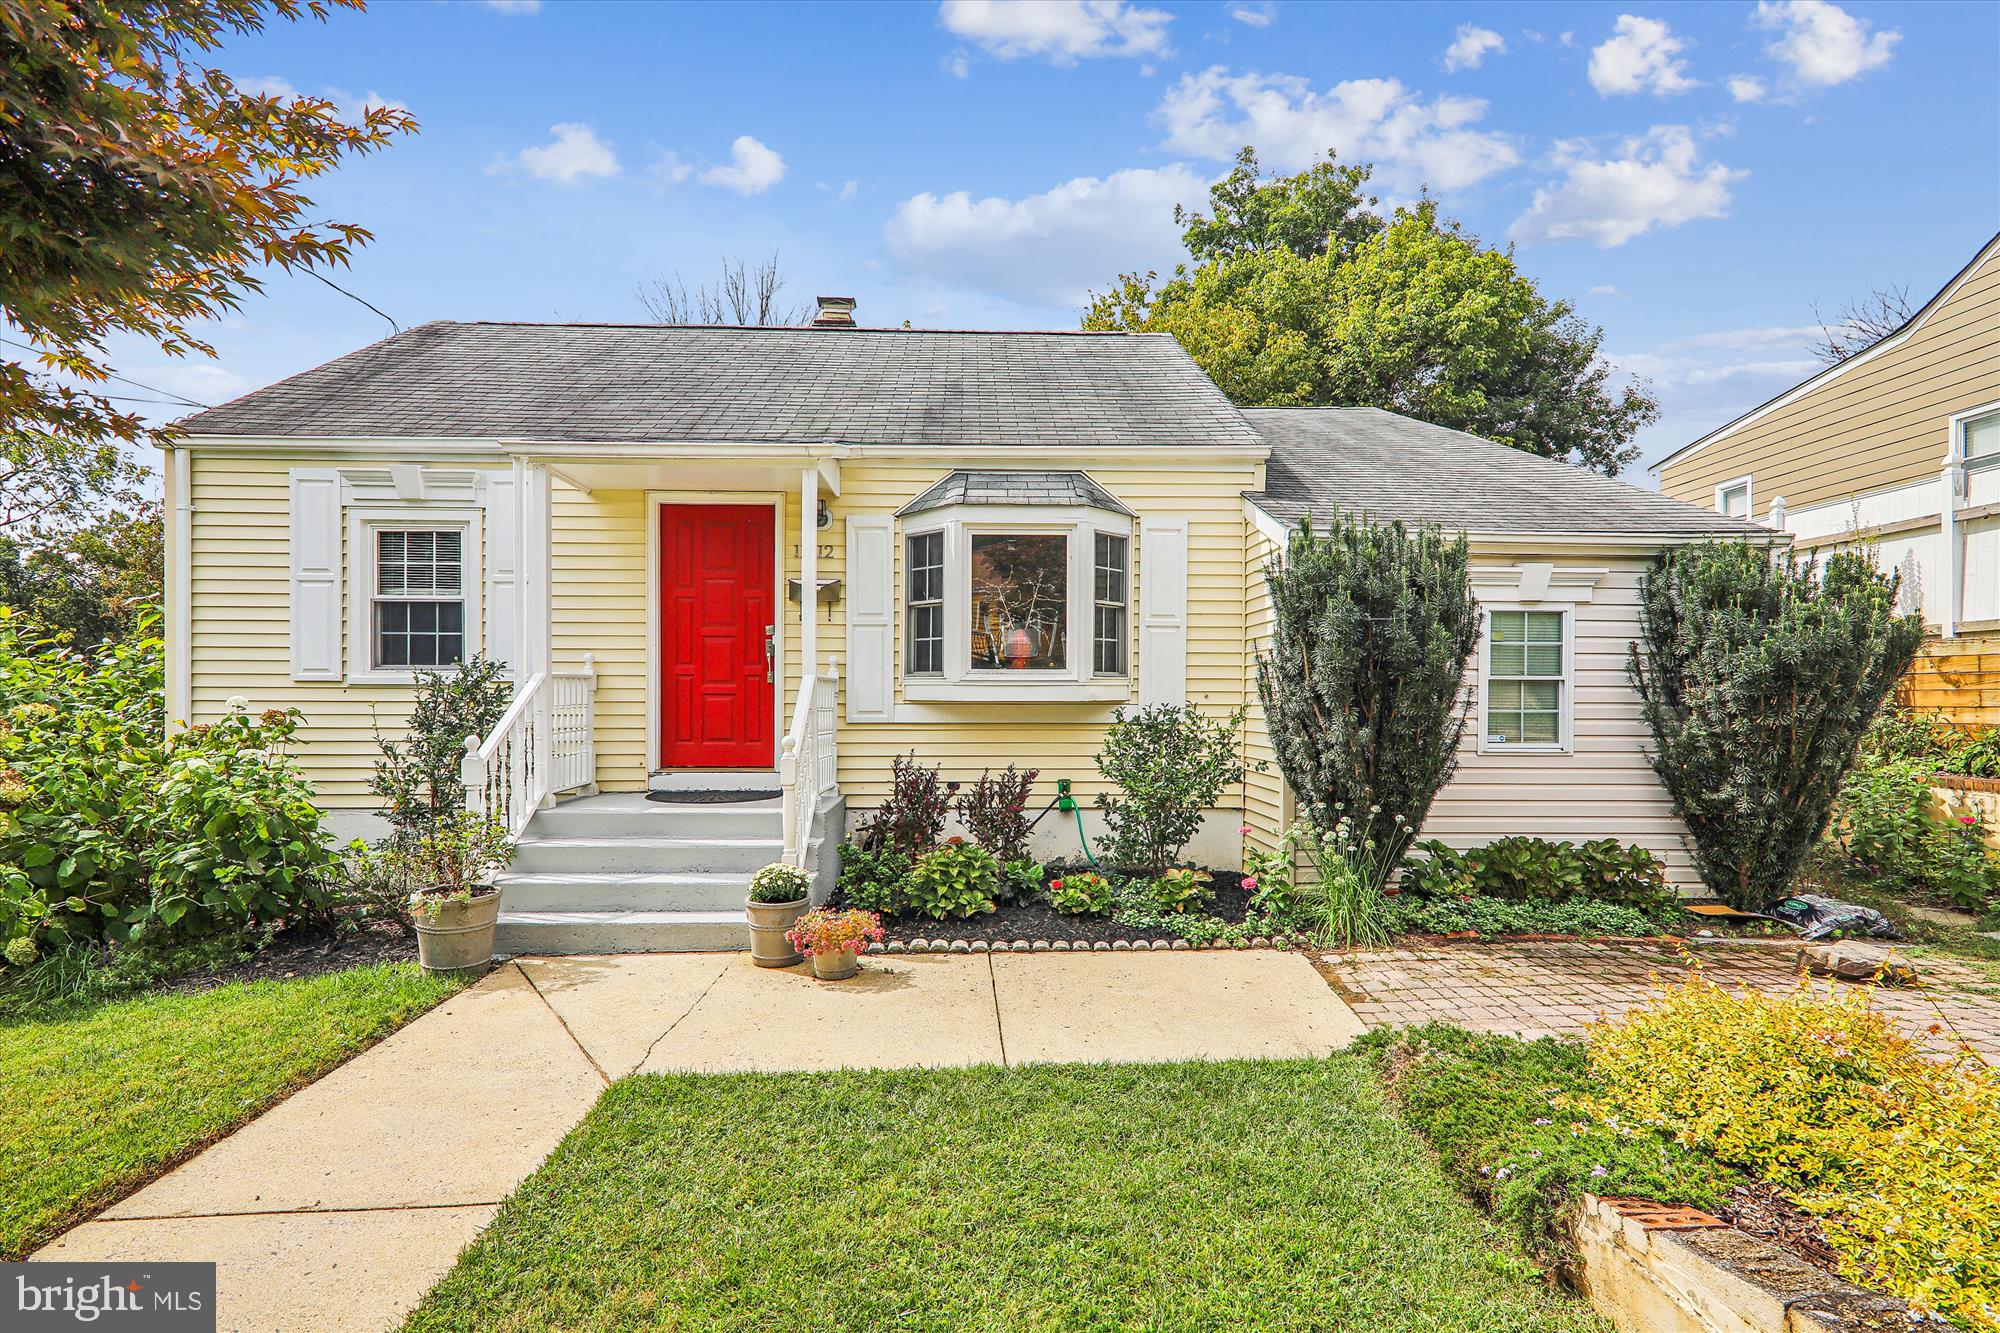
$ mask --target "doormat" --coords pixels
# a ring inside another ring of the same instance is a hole
[[[780,796],[779,790],[724,789],[720,790],[654,790],[647,793],[646,800],[670,804],[713,804],[755,802],[774,799]]]

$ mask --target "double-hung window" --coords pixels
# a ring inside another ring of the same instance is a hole
[[[411,671],[455,665],[465,660],[467,629],[465,530],[459,527],[377,527],[371,529],[373,568],[370,615],[370,668],[379,671]]]
[[[910,675],[937,676],[943,673],[944,643],[944,535],[941,531],[912,536],[908,541],[906,602],[907,628],[906,670]]]
[[[1486,748],[1562,749],[1568,746],[1570,671],[1567,612],[1556,610],[1491,610],[1486,639],[1484,734]]]
[[[1094,535],[1093,671],[1099,675],[1122,675],[1126,668],[1127,630],[1127,609],[1129,601],[1129,537],[1097,531]]]

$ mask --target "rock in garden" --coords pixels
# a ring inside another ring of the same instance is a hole
[[[1855,982],[1879,982],[1886,985],[1915,985],[1920,981],[1916,967],[1890,946],[1864,940],[1838,940],[1802,944],[1799,950],[1800,961],[1813,974]]]

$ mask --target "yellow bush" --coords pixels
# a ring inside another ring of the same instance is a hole
[[[2000,1076],[1967,1052],[1946,1063],[1928,1058],[1870,1008],[1866,992],[1802,987],[1789,995],[1732,992],[1696,976],[1615,1023],[1598,1025],[1591,1034],[1590,1063],[1604,1091],[1588,1109],[1613,1125],[1657,1127],[1723,1161],[1753,1170],[1820,1218],[1849,1275],[1892,1291],[1919,1307],[1980,1328],[2000,1329]]]

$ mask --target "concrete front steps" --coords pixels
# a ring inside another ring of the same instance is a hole
[[[729,950],[748,946],[743,904],[751,874],[782,856],[782,814],[778,801],[711,804],[672,804],[649,801],[638,792],[571,799],[536,814],[519,841],[514,863],[497,878],[502,894],[495,951],[510,955]],[[756,786],[776,788],[776,776],[765,776]]]

